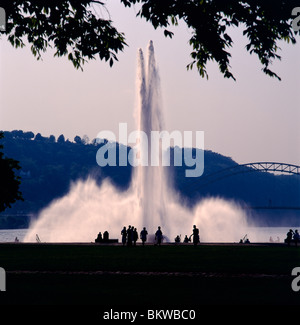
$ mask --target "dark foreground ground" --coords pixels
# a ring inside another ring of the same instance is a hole
[[[0,266],[6,270],[6,292],[0,292],[0,303],[8,305],[43,305],[47,304],[64,305],[68,304],[72,305],[131,306],[176,306],[180,305],[193,306],[223,304],[267,304],[300,305],[300,291],[296,292],[292,290],[291,284],[295,276],[291,275],[292,269],[300,266],[300,248],[278,245],[220,245],[178,246],[172,245],[136,247],[109,246],[76,244],[0,244]]]
[[[291,283],[296,277],[291,275],[292,269],[300,266],[300,247],[288,247],[280,244],[266,245],[243,244],[201,245],[194,247],[190,245],[176,245],[124,247],[119,245],[109,246],[90,244],[0,244],[0,266],[6,270],[6,291],[0,291],[0,316],[14,324],[26,321],[37,323],[44,321],[56,324],[100,324],[107,322],[106,317],[117,317],[112,322],[123,321],[133,323],[130,312],[137,313],[135,323],[183,319],[176,316],[166,317],[160,312],[187,311],[181,317],[192,316],[188,320],[200,323],[210,319],[215,323],[225,323],[227,319],[236,323],[250,322],[261,323],[264,318],[270,323],[297,313],[300,303],[300,291],[292,291]]]

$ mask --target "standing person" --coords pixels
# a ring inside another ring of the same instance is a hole
[[[199,230],[196,226],[195,224],[193,227],[193,235],[192,233],[193,239],[193,243],[195,247],[200,241]]]
[[[138,238],[138,235],[137,228],[134,228],[132,235],[133,233],[133,240],[134,246],[136,246],[136,242]]]
[[[129,224],[127,231],[127,246],[132,246],[132,228]]]
[[[147,237],[148,233],[145,226],[144,228],[143,226],[143,229],[140,234],[140,237],[142,241],[142,242],[143,247],[146,241],[147,241]]]
[[[287,234],[287,239],[286,237],[285,241],[288,245],[289,247],[292,240],[293,235],[293,231],[294,230],[290,229]]]
[[[299,244],[300,240],[300,236],[297,229],[296,231],[295,229],[294,235],[293,233],[293,238],[295,242],[296,247],[298,242]]]
[[[127,231],[125,226],[124,226],[121,232],[122,238],[122,243],[124,247],[126,243],[126,241]]]
[[[161,243],[163,236],[161,229],[160,225],[159,227],[158,225],[158,229],[155,234],[155,240],[156,240],[158,245],[159,245],[160,247]]]

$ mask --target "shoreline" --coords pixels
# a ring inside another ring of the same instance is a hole
[[[114,247],[123,247],[122,243],[105,243],[83,242],[0,242],[0,245],[15,245],[17,246],[26,245],[48,246],[46,245],[53,246],[90,246],[107,247],[105,246]],[[203,246],[238,246],[243,247],[243,246],[247,247],[256,246],[268,246],[281,247],[288,246],[286,243],[282,242],[253,242],[249,243],[229,242],[204,242],[197,244],[195,248]],[[162,243],[160,246],[168,246],[189,247],[189,246],[193,247],[195,245],[192,243],[175,243],[169,242],[171,243]],[[125,245],[124,248],[130,248],[134,249],[136,247],[143,247],[142,243],[138,243],[135,245],[129,246]],[[156,247],[154,246],[160,247],[156,244],[152,243],[145,243],[145,247],[151,246]],[[293,243],[289,246],[291,247],[295,246]],[[295,247],[300,247],[300,246]]]

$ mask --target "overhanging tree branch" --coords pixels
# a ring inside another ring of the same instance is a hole
[[[171,25],[177,25],[178,20],[183,20],[192,31],[192,36],[189,42],[193,50],[191,53],[192,62],[186,66],[191,70],[195,65],[202,77],[209,77],[206,68],[207,62],[212,60],[217,62],[221,73],[227,78],[235,79],[231,71],[229,62],[231,56],[229,50],[234,45],[227,28],[240,26],[243,30],[243,34],[249,41],[245,49],[250,53],[257,55],[263,67],[262,71],[271,77],[280,78],[276,73],[269,69],[274,59],[282,59],[278,53],[279,48],[277,44],[281,40],[295,44],[297,32],[294,32],[291,25],[292,19],[291,13],[294,7],[299,6],[299,1],[295,0],[248,0],[244,1],[234,0],[191,0],[187,1],[183,0],[166,0],[162,1],[150,0],[120,0],[127,7],[137,3],[141,3],[141,8],[137,15],[152,23],[155,28],[162,27],[166,36],[173,36],[166,28]]]
[[[280,78],[270,67],[275,59],[280,59],[278,42],[282,40],[296,44],[296,33],[292,28],[292,10],[299,5],[299,0],[186,0],[120,0],[127,8],[137,3],[141,5],[138,15],[151,23],[154,28],[163,28],[164,36],[172,38],[173,33],[167,28],[178,25],[179,20],[183,20],[191,31],[191,36],[189,43],[192,48],[191,56],[192,60],[187,66],[188,70],[196,67],[202,77],[209,77],[206,68],[208,61],[215,61],[224,77],[235,79],[230,67],[231,49],[233,42],[228,28],[240,26],[243,30],[243,34],[250,42],[245,46],[248,52],[257,56],[262,65],[262,71],[271,77]],[[41,0],[7,0],[1,2],[1,6],[5,8],[7,16],[6,36],[14,47],[24,47],[24,37],[30,43],[33,55],[40,59],[42,54],[49,46],[55,49],[55,56],[67,56],[74,66],[81,69],[86,61],[97,57],[108,62],[111,67],[117,59],[118,52],[123,50],[126,45],[124,34],[119,32],[113,25],[111,19],[104,19],[94,14],[91,5],[95,4],[106,9],[106,2],[94,0],[53,0],[49,1]]]
[[[108,61],[111,67],[117,59],[118,52],[123,50],[126,45],[125,41],[124,34],[119,32],[113,26],[111,20],[104,19],[96,17],[92,11],[90,5],[94,3],[100,6],[104,6],[104,2],[98,1],[58,0],[45,1],[37,0],[24,1],[18,0],[4,1],[3,5],[7,15],[6,34],[11,44],[16,47],[24,47],[24,37],[31,45],[31,50],[34,56],[40,59],[48,47],[52,47],[56,50],[54,56],[67,56],[69,60],[73,63],[74,67],[82,69],[83,64],[90,59],[95,59],[97,55],[103,60]]]

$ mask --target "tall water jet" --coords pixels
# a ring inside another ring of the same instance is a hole
[[[37,233],[43,242],[89,242],[94,240],[98,232],[108,230],[111,238],[120,238],[120,232],[123,226],[133,225],[139,230],[146,226],[149,234],[153,234],[158,226],[162,227],[164,235],[168,235],[171,239],[180,234],[185,235],[191,234],[193,223],[200,228],[200,241],[214,241],[218,242],[231,241],[237,241],[245,235],[247,227],[246,215],[244,211],[233,202],[217,198],[204,199],[192,209],[186,208],[183,204],[180,196],[167,181],[170,177],[168,169],[161,164],[162,157],[153,157],[153,152],[158,152],[162,155],[161,146],[158,151],[153,150],[152,135],[151,131],[161,131],[165,129],[160,93],[160,81],[154,54],[153,44],[150,40],[147,55],[145,60],[142,49],[138,50],[137,89],[136,124],[140,135],[138,152],[139,156],[134,157],[140,162],[134,168],[132,184],[127,191],[120,192],[106,179],[99,188],[94,178],[79,180],[75,183],[71,184],[69,193],[63,197],[53,201],[50,205],[41,211],[36,221],[32,223],[24,239],[25,243],[35,241]]]
[[[142,222],[152,234],[156,227],[160,225],[164,227],[167,225],[166,221],[167,215],[165,199],[166,190],[166,175],[167,171],[160,162],[157,166],[152,166],[153,157],[152,156],[152,141],[148,141],[151,137],[151,131],[160,131],[164,130],[164,122],[161,105],[160,86],[160,82],[159,75],[155,59],[153,43],[151,40],[148,47],[147,63],[145,61],[142,49],[139,49],[138,64],[138,91],[139,97],[136,117],[139,131],[142,131],[146,136],[146,142],[141,135],[140,142],[140,148],[141,160],[145,164],[140,164],[136,172],[137,192],[141,208],[142,218]]]

